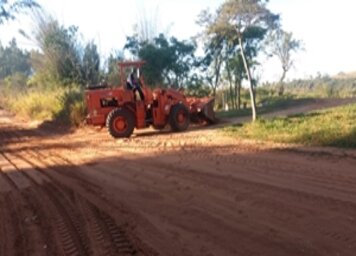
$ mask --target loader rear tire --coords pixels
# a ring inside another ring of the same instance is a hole
[[[190,122],[190,116],[189,111],[185,105],[181,104],[177,104],[172,107],[169,118],[169,123],[173,131],[179,132],[187,130],[189,126]]]
[[[127,138],[131,136],[133,132],[135,125],[135,120],[134,116],[132,112],[124,108],[119,108],[112,110],[109,114],[107,118],[106,123],[108,130],[111,136],[115,138]]]

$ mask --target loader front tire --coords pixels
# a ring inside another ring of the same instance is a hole
[[[111,136],[115,138],[127,138],[131,136],[133,132],[135,125],[135,120],[134,116],[132,112],[124,108],[119,108],[112,110],[109,114],[107,118],[106,123],[108,130]]]
[[[169,118],[169,123],[173,131],[179,132],[187,130],[189,126],[190,122],[190,118],[189,111],[185,105],[181,104],[177,104],[172,107]]]

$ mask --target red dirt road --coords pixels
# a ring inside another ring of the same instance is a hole
[[[104,130],[100,132],[90,129],[83,129],[71,134],[58,134],[39,129],[33,129],[16,122],[4,112],[0,112],[0,255],[207,255],[263,255],[280,256],[305,255],[356,255],[356,151],[349,150],[307,148],[240,141],[225,137],[217,130],[207,129],[178,134],[146,132],[127,140],[112,140]]]

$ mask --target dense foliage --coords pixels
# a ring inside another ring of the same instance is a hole
[[[159,36],[153,39],[153,41],[146,41],[140,42],[136,36],[128,37],[125,49],[129,50],[134,57],[147,61],[143,71],[148,84],[152,86],[156,86],[160,85],[165,86],[171,86],[176,88],[184,86],[188,80],[195,63],[195,54],[196,46],[193,42],[185,41],[181,41],[174,37],[167,39],[162,33]]]

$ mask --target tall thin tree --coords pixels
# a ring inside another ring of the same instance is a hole
[[[268,55],[276,56],[279,60],[281,64],[282,70],[282,74],[279,81],[279,95],[283,95],[284,91],[284,81],[286,77],[288,71],[293,67],[294,61],[292,57],[292,53],[302,49],[302,45],[301,41],[294,38],[292,33],[285,32],[281,29],[277,29],[270,34],[267,40],[267,51]]]

